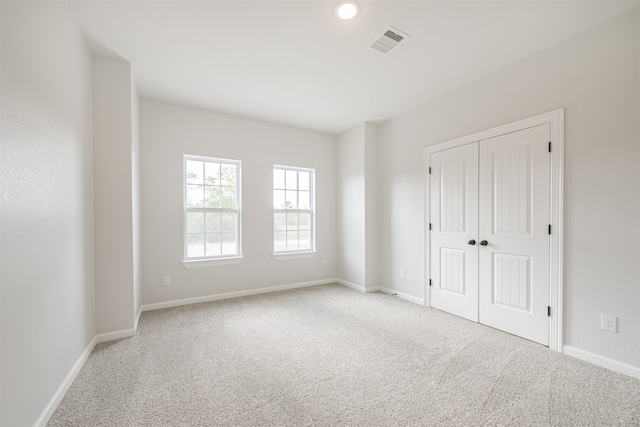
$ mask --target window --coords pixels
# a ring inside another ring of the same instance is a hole
[[[184,155],[184,260],[212,259],[236,257],[241,256],[240,221],[240,161],[191,156]]]
[[[314,170],[282,166],[274,166],[273,173],[274,223],[274,253],[311,252],[315,250],[314,243]]]

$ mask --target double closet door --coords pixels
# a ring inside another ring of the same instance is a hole
[[[430,167],[430,300],[433,307],[549,346],[550,254],[550,125],[544,124],[468,144],[430,153],[429,161]]]

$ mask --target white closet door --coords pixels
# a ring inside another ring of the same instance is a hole
[[[431,173],[430,217],[432,222],[430,263],[431,267],[431,306],[474,321],[478,322],[478,247],[476,242],[478,234],[478,147],[475,143],[434,153],[430,155]]]
[[[549,345],[549,323],[547,311],[549,303],[550,267],[550,238],[548,229],[550,214],[550,154],[548,150],[550,127],[546,124],[480,141],[479,161],[479,190],[480,196],[479,219],[479,287],[479,322],[545,345]]]

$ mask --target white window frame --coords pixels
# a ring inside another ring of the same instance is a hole
[[[286,171],[305,172],[309,174],[309,209],[286,209],[276,208],[274,202],[272,219],[273,255],[277,257],[281,256],[301,254],[312,254],[316,252],[315,243],[315,170],[316,169],[278,165],[274,165],[272,175],[272,196],[275,196],[275,190],[284,190],[284,188],[275,189],[275,183],[273,177],[275,170],[283,170],[286,176]],[[276,242],[275,238],[276,228],[275,220],[276,214],[283,213],[293,213],[291,212],[302,213],[308,213],[310,216],[310,247],[306,249],[276,250],[275,246]],[[299,194],[299,181],[296,186],[296,190]],[[299,173],[296,178],[299,180]]]
[[[241,184],[241,161],[235,160],[209,157],[190,155],[183,155],[183,261],[183,265],[188,268],[204,266],[212,264],[233,262],[242,258],[242,211],[241,207],[242,203]],[[187,161],[194,161],[206,163],[213,163],[231,165],[235,166],[236,170],[236,208],[225,208],[221,207],[213,208],[209,207],[193,208],[187,207]],[[188,232],[187,220],[189,212],[218,212],[223,213],[227,212],[236,214],[236,252],[232,254],[225,254],[194,257],[188,257]]]

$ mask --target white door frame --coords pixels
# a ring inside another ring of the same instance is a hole
[[[562,353],[563,343],[563,200],[564,152],[564,109],[557,109],[552,111],[468,135],[445,142],[429,146],[423,150],[425,202],[424,209],[426,224],[431,223],[430,212],[430,154],[436,152],[448,149],[532,127],[544,124],[550,124],[551,160],[551,187],[550,191],[551,205],[550,282],[550,304],[551,310],[549,330],[549,348]],[[430,293],[429,280],[431,275],[430,256],[430,234],[428,224],[425,228],[424,244],[425,278],[424,305],[430,308]]]

